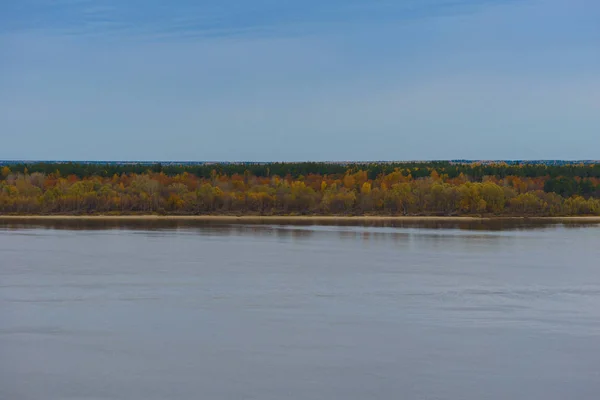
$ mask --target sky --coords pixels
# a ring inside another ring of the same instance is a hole
[[[596,0],[87,0],[1,0],[0,5],[0,159],[59,160],[304,161],[474,159],[600,159],[600,2]]]

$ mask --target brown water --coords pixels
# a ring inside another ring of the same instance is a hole
[[[91,224],[0,225],[0,399],[137,399],[344,399],[597,399],[600,394],[600,228],[596,225],[542,225],[430,224],[386,226],[223,226],[174,223]]]

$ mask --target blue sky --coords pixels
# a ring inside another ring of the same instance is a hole
[[[287,1],[279,0],[95,0],[2,0],[0,8],[0,159],[185,160],[392,160],[421,159],[600,159],[600,2],[593,0],[320,0]]]

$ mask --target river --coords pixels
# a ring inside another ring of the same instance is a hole
[[[600,394],[600,225],[540,225],[422,224],[387,226],[323,226],[176,224],[6,224],[0,225],[0,400],[118,399],[139,400],[210,399],[329,399],[352,400],[377,399],[596,399]]]

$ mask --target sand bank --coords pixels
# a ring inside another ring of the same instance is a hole
[[[248,215],[242,216],[220,215],[0,215],[0,221],[15,221],[20,220],[37,221],[62,221],[71,220],[90,221],[94,220],[105,221],[198,221],[232,223],[279,223],[310,222],[317,223],[321,222],[331,224],[337,222],[343,223],[362,222],[383,222],[388,221],[395,222],[461,222],[484,221],[500,221],[505,220],[520,221],[571,222],[594,223],[600,223],[600,216],[539,217],[487,217],[465,216],[260,216]]]

